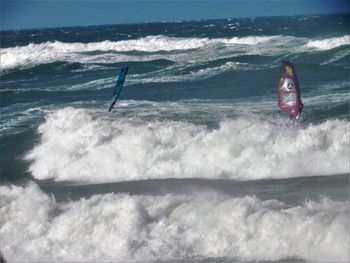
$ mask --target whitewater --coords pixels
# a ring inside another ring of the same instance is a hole
[[[349,15],[269,17],[63,28],[2,31],[0,105],[1,182],[0,191],[0,250],[7,262],[309,262],[350,262],[350,230],[349,175],[350,171],[349,88],[349,72],[350,38],[348,27]],[[297,71],[304,105],[303,122],[294,125],[278,108],[276,93],[279,75],[279,65],[282,60],[292,60]],[[130,66],[124,88],[113,112],[107,112],[118,71],[122,66]]]
[[[63,60],[72,62],[91,63],[95,62],[106,63],[111,60],[115,62],[134,61],[145,61],[163,57],[155,54],[147,55],[147,53],[152,53],[162,51],[185,51],[189,50],[204,49],[200,52],[211,59],[217,59],[226,55],[221,52],[222,47],[224,47],[232,53],[238,53],[266,55],[270,55],[278,53],[307,51],[327,50],[350,44],[350,35],[320,40],[314,40],[289,36],[275,35],[277,36],[259,36],[224,38],[213,39],[203,38],[186,38],[170,37],[162,35],[157,35],[131,40],[124,40],[115,42],[107,40],[101,42],[89,43],[66,43],[58,41],[35,44],[32,43],[26,46],[19,46],[1,49],[2,63],[2,70],[10,69],[20,67],[34,66],[39,64],[50,63]],[[184,56],[176,55],[167,55],[166,58],[170,60],[179,62],[185,60]],[[123,53],[132,51],[137,51],[146,53],[142,56],[135,56],[124,54]],[[97,52],[97,54],[87,57],[85,54],[89,52]],[[213,49],[217,51],[215,55],[210,54]],[[279,45],[284,44],[284,46],[276,49]],[[289,46],[289,42],[293,42],[293,46]],[[273,49],[270,48],[272,43],[274,44]]]
[[[7,214],[3,219],[1,233],[3,242],[13,244],[6,252],[14,261],[27,261],[28,257],[33,261],[108,261],[112,258],[116,261],[130,261],[175,260],[179,258],[187,258],[200,259],[204,258],[235,259],[247,261],[256,260],[281,260],[289,256],[310,261],[333,261],[345,262],[348,258],[348,215],[350,211],[349,203],[337,202],[326,198],[319,201],[308,201],[300,206],[290,206],[276,200],[263,201],[253,196],[235,198],[214,192],[182,195],[148,196],[132,196],[125,194],[113,194],[95,195],[90,198],[72,202],[58,203],[51,197],[41,191],[38,186],[31,184],[25,187],[2,188],[1,204],[2,212]],[[35,247],[35,253],[30,251]],[[17,209],[21,210],[20,217]]]
[[[281,178],[348,173],[349,169],[349,131],[348,122],[336,121],[328,121],[318,125],[305,127],[304,129],[291,129],[289,125],[283,125],[253,118],[244,118],[222,121],[217,129],[209,129],[205,126],[173,121],[154,121],[146,123],[139,119],[107,118],[105,113],[94,114],[80,109],[66,108],[49,115],[45,123],[38,127],[42,142],[27,155],[26,159],[33,161],[29,169],[33,176],[38,179],[53,179],[57,181],[86,181],[94,183],[161,178],[208,178],[215,179],[224,178],[252,180],[250,179]],[[319,161],[317,166],[308,165]]]

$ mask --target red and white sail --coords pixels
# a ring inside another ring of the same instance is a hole
[[[302,105],[299,85],[295,69],[292,63],[288,61],[282,61],[280,71],[280,76],[278,88],[278,102],[280,109],[289,113],[290,117],[299,117],[302,109]]]

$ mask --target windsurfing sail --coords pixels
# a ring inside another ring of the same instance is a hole
[[[122,69],[121,67],[119,74],[116,84],[113,89],[113,96],[114,94],[113,100],[109,108],[109,112],[112,110],[119,96],[123,86],[128,70],[128,67],[123,67]]]
[[[289,61],[282,61],[280,71],[280,76],[278,88],[278,103],[281,110],[289,112],[289,117],[298,119],[302,110],[303,105],[301,101],[300,89],[295,69],[293,64]]]

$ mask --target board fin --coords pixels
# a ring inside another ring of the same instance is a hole
[[[108,111],[110,112],[113,108],[119,96],[123,86],[128,71],[128,67],[124,67],[120,69],[120,70],[116,84],[113,89],[113,93],[114,97],[113,98],[112,103],[111,103]]]

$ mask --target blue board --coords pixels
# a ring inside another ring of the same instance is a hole
[[[113,89],[113,96],[114,94],[113,100],[109,108],[109,110],[110,112],[113,108],[119,96],[123,86],[128,70],[128,67],[124,67],[120,69],[119,75],[115,86]]]

